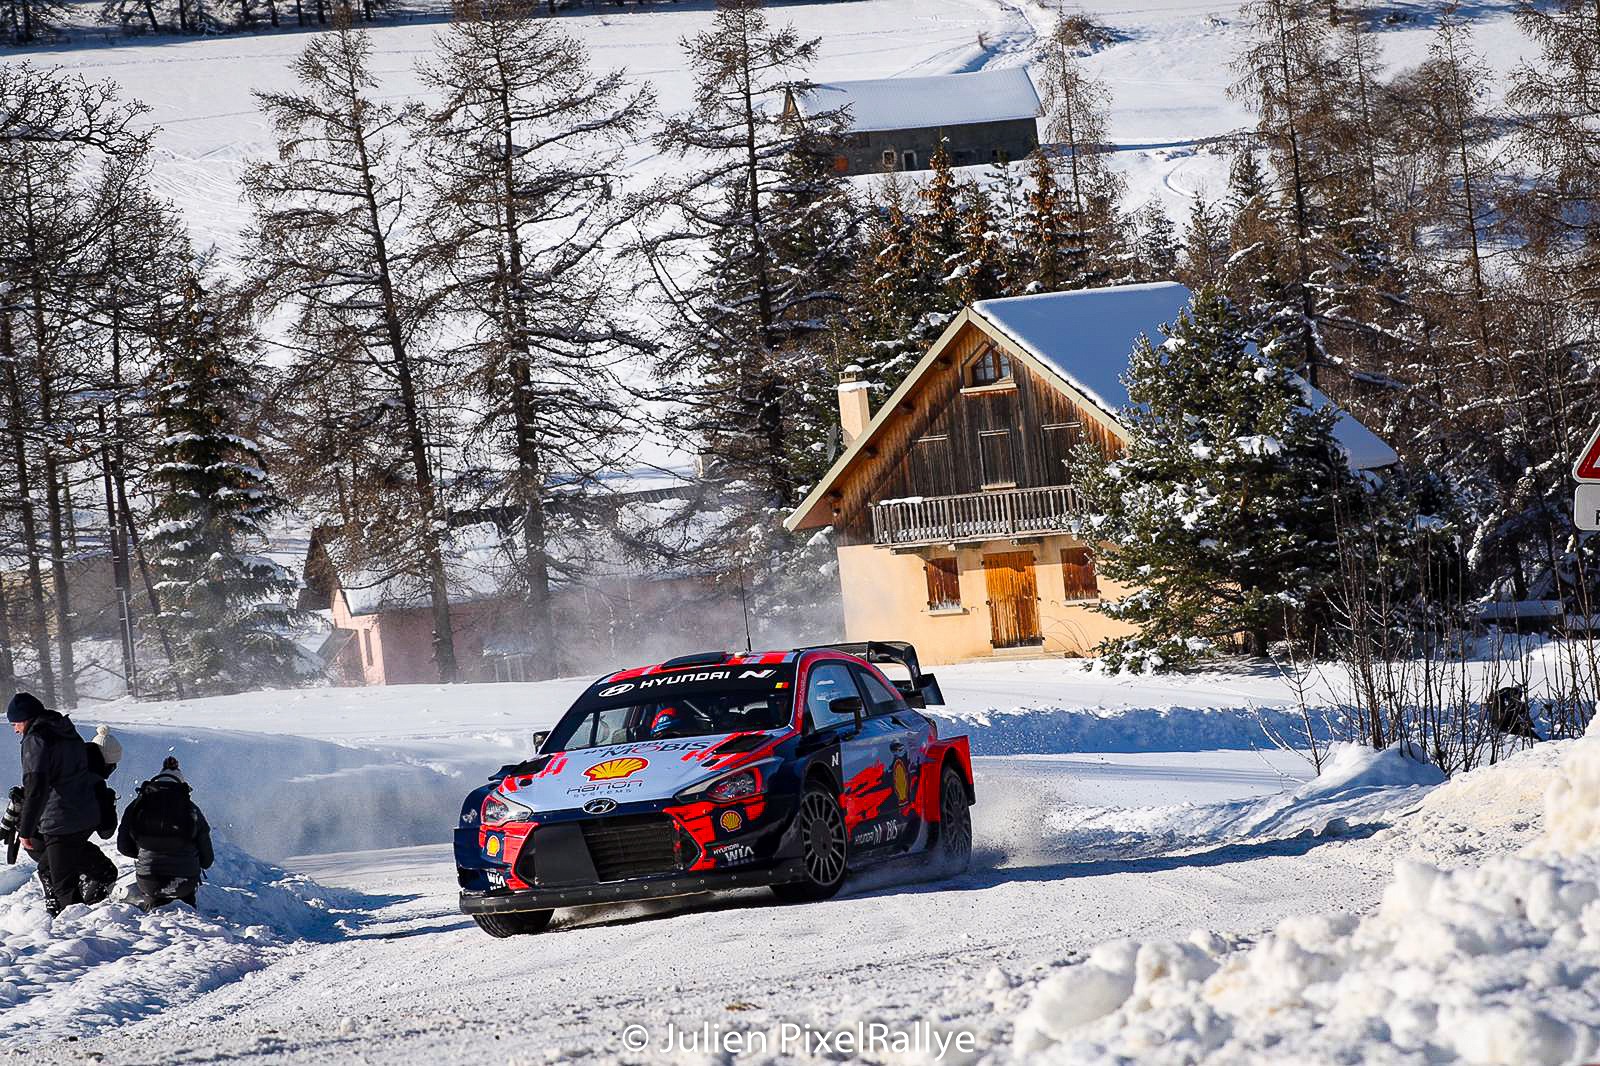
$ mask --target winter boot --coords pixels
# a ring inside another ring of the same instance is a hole
[[[48,916],[52,919],[59,915],[63,907],[56,899],[52,885],[48,879],[41,875],[40,879],[43,899]]]
[[[106,899],[115,885],[115,880],[107,881],[97,880],[86,874],[81,874],[79,880],[79,894],[81,902],[88,905],[94,905]]]

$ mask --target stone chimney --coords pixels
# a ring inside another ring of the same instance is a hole
[[[863,434],[871,419],[869,387],[862,367],[852,364],[843,369],[837,389],[843,441],[846,447],[850,446]]]

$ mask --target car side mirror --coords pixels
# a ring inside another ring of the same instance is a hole
[[[854,718],[857,728],[861,728],[864,709],[863,700],[858,696],[836,698],[830,701],[829,708],[832,714],[839,717],[850,716]]]
[[[532,754],[537,755],[550,734],[550,730],[543,730],[532,733]]]

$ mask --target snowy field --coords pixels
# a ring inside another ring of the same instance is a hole
[[[1195,192],[1222,195],[1229,158],[1213,141],[1248,127],[1253,119],[1226,91],[1234,76],[1228,65],[1243,43],[1237,4],[1224,0],[820,0],[771,4],[773,18],[822,39],[813,79],[819,81],[958,72],[1029,63],[1056,10],[1083,11],[1110,28],[1116,39],[1084,63],[1113,93],[1109,132],[1117,150],[1116,165],[1128,178],[1131,205],[1156,197],[1180,223]],[[157,190],[181,206],[197,239],[236,252],[248,215],[239,200],[238,177],[243,161],[272,152],[272,138],[249,92],[290,88],[289,62],[304,45],[304,33],[292,31],[202,39],[128,40],[94,29],[61,46],[34,51],[29,58],[121,84],[126,94],[151,106],[148,121],[158,129]],[[602,6],[562,15],[563,26],[587,45],[597,68],[621,68],[655,86],[664,113],[689,105],[690,82],[676,42],[708,25],[711,0],[687,0],[676,4],[612,9]],[[438,18],[420,16],[373,26],[376,71],[386,98],[423,97],[414,66],[429,53]],[[1385,60],[1396,69],[1425,59],[1436,6],[1400,0],[1380,7],[1394,18],[1382,31]],[[1509,71],[1526,47],[1511,21],[1512,3],[1474,4],[1467,12],[1492,71]],[[630,154],[631,173],[640,187],[665,173],[671,165],[643,143]],[[77,18],[90,24],[99,4],[76,0]]]
[[[79,714],[81,727],[109,721],[128,749],[115,783],[125,791],[174,751],[228,846],[197,913],[142,914],[123,903],[70,911],[47,930],[26,862],[0,876],[0,1035],[34,1061],[171,1062],[762,1062],[838,1060],[838,1055],[778,1053],[777,1044],[877,1023],[908,1034],[968,1034],[975,1053],[845,1055],[869,1062],[1112,1062],[1173,1042],[1169,1062],[1218,1040],[1236,1041],[1241,1062],[1280,1038],[1302,1041],[1303,1056],[1258,1061],[1321,1061],[1318,1005],[1373,980],[1391,949],[1411,979],[1384,971],[1396,1017],[1382,1023],[1419,1045],[1441,1038],[1450,1015],[1428,1013],[1413,981],[1454,979],[1451,960],[1463,960],[1460,1003],[1482,996],[1514,1013],[1527,980],[1484,952],[1513,952],[1561,992],[1525,1017],[1467,1047],[1454,1026],[1439,1055],[1393,1061],[1566,1062],[1593,1049],[1594,1034],[1571,1023],[1600,1008],[1600,977],[1576,959],[1600,933],[1600,870],[1547,857],[1591,838],[1581,819],[1545,833],[1544,796],[1577,743],[1549,744],[1442,786],[1436,770],[1400,755],[1343,748],[1317,780],[1301,757],[1266,746],[1252,711],[1289,703],[1282,681],[1250,671],[1158,679],[1106,678],[1069,661],[942,668],[948,724],[1005,753],[978,755],[974,866],[960,878],[935,882],[914,864],[871,871],[826,904],[781,907],[760,891],[562,913],[541,938],[492,941],[457,912],[448,833],[460,796],[562,710],[582,683],[293,691],[163,704],[118,703]],[[657,1040],[765,1032],[771,1054],[731,1056],[625,1047],[633,1023]],[[1021,734],[1005,724],[1022,717],[1094,724]],[[1507,885],[1545,869],[1545,888],[1512,900]],[[1064,740],[1059,749],[1009,753],[1007,746],[1035,736]],[[1396,946],[1410,927],[1425,931],[1425,944]],[[1093,743],[1121,727],[1121,752]],[[1278,999],[1270,1017],[1253,1013],[1268,991]],[[1359,1040],[1347,1010],[1337,1039]],[[1486,913],[1525,908],[1492,928]],[[1573,786],[1592,800],[1600,780]]]

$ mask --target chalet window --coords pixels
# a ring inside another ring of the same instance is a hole
[[[1065,597],[1068,601],[1077,600],[1098,599],[1099,593],[1096,575],[1092,558],[1087,548],[1070,548],[1061,550],[1061,557]]]
[[[1046,479],[1052,483],[1057,483],[1056,478],[1062,483],[1070,481],[1072,454],[1082,440],[1082,425],[1077,422],[1045,424],[1041,428],[1046,458]]]
[[[957,560],[952,556],[926,560],[924,567],[928,594],[928,608],[934,611],[958,609],[961,605]]]
[[[918,439],[912,451],[910,469],[914,491],[926,491],[926,487],[940,485],[948,481],[950,474],[950,450],[947,435],[927,435]]]
[[[902,158],[902,170],[911,171],[917,169],[917,157],[915,151],[908,151],[903,153]]]
[[[969,367],[968,378],[971,386],[981,386],[995,384],[1011,379],[1012,369],[1009,357],[995,345],[990,344],[983,349]]]
[[[1016,482],[1010,430],[980,432],[979,437],[982,484],[984,488],[1013,486]]]
[[[882,155],[882,166],[885,171],[892,171],[896,169],[896,151],[891,148],[883,150]]]

